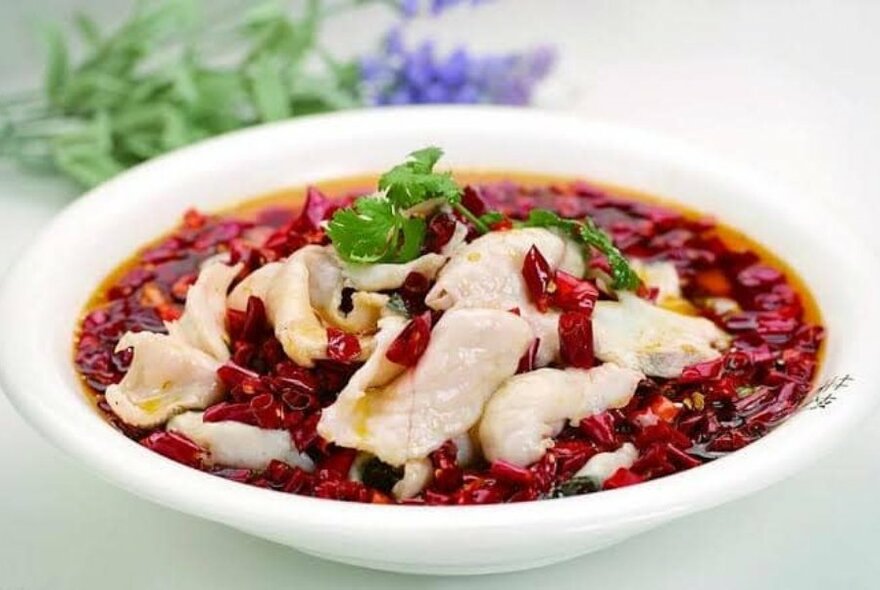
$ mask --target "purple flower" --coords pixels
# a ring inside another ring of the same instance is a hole
[[[408,18],[412,18],[424,13],[428,13],[433,16],[437,16],[450,9],[462,4],[469,4],[473,6],[486,2],[488,0],[399,0],[399,8],[402,14]]]
[[[408,18],[412,18],[418,15],[420,11],[420,0],[400,0],[399,8],[404,16]]]
[[[550,47],[539,47],[527,52],[498,55],[475,55],[461,47],[444,56],[437,56],[433,43],[426,41],[411,49],[405,47],[399,29],[390,32],[384,44],[384,51],[379,55],[361,60],[361,74],[362,90],[367,103],[377,105],[397,104],[458,103],[462,104],[485,103],[516,105],[530,104],[534,87],[550,73],[555,60],[555,54]]]

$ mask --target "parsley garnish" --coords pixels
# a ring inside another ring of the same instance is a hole
[[[555,212],[543,209],[536,209],[531,211],[529,216],[525,223],[526,227],[556,227],[568,233],[574,238],[583,244],[594,248],[606,256],[612,269],[613,285],[615,289],[634,290],[638,288],[641,281],[625,257],[612,242],[610,237],[596,225],[592,219],[586,218],[582,221],[562,218]]]
[[[598,491],[600,487],[592,477],[586,476],[572,478],[555,486],[548,495],[551,498],[557,498],[566,497],[591,493]]]
[[[462,191],[449,172],[439,173],[433,171],[434,166],[443,155],[443,151],[436,147],[428,147],[411,153],[407,161],[394,167],[380,177],[378,185],[380,190],[384,191],[388,199],[401,209],[412,207],[430,199],[441,198],[450,204],[454,204],[460,201]]]
[[[391,493],[393,487],[402,477],[403,473],[402,469],[394,467],[383,462],[377,458],[373,457],[363,467],[361,478],[364,484],[369,487],[376,489],[384,493]]]
[[[398,292],[390,294],[386,307],[394,313],[408,318],[412,317],[406,305],[406,302]]]
[[[381,176],[379,184],[380,193],[357,199],[352,207],[338,210],[328,224],[327,232],[338,253],[344,260],[355,263],[406,262],[416,258],[420,255],[426,232],[426,222],[421,216],[408,214],[407,210],[428,201],[437,200],[448,204],[470,221],[482,233],[488,232],[488,227],[459,203],[462,191],[449,172],[435,172],[433,168],[443,153],[439,147],[429,147],[411,153],[405,163],[396,166]]]
[[[426,224],[423,218],[405,216],[391,200],[382,195],[358,198],[352,207],[338,210],[328,225],[327,232],[340,256],[346,260],[355,263],[406,262],[419,256],[426,230]]]

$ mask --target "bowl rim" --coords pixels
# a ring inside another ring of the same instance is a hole
[[[672,516],[703,509],[744,495],[784,478],[819,457],[878,402],[877,396],[861,395],[827,413],[821,423],[783,424],[768,435],[729,456],[688,471],[614,491],[542,502],[477,506],[390,506],[347,503],[279,493],[229,481],[179,465],[147,450],[108,427],[107,431],[130,448],[115,443],[109,453],[101,445],[109,440],[106,432],[84,433],[30,391],[30,382],[46,384],[32,358],[9,338],[0,339],[0,385],[17,410],[52,443],[94,468],[102,477],[138,495],[167,506],[243,528],[343,529],[352,533],[420,536],[437,532],[462,532],[475,529],[562,526],[581,531],[656,520],[659,514]],[[140,165],[95,188],[61,212],[10,269],[0,285],[0,325],[28,329],[14,311],[24,305],[46,305],[52,298],[34,300],[25,288],[38,276],[41,257],[52,249],[58,229],[85,222],[128,185],[184,170],[193,160],[216,157],[249,141],[263,141],[288,133],[319,133],[325,128],[365,124],[377,129],[384,125],[465,120],[477,125],[489,120],[500,126],[529,120],[536,124],[576,126],[581,131],[663,153],[666,159],[688,161],[705,173],[755,196],[755,207],[760,195],[782,195],[786,192],[770,182],[674,140],[623,126],[541,111],[493,107],[402,107],[318,115],[246,129],[194,144]],[[852,268],[861,269],[860,281],[870,292],[880,291],[880,280],[867,270],[876,267],[873,249],[858,240],[833,214],[811,202],[793,212],[781,208],[786,199],[764,199],[763,210],[794,216],[802,227],[823,228],[822,241],[839,253],[856,253]],[[867,362],[878,347],[866,338],[846,342],[847,352]],[[880,362],[860,365],[860,385],[880,379]],[[865,326],[880,326],[880,315],[871,305],[863,305]]]

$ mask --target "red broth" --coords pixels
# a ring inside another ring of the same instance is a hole
[[[757,440],[798,409],[809,393],[820,361],[824,331],[816,304],[799,278],[780,259],[738,231],[677,205],[621,188],[568,179],[514,174],[459,174],[457,179],[468,186],[464,202],[474,212],[487,207],[520,219],[535,207],[552,209],[567,217],[591,216],[629,257],[674,262],[681,278],[684,298],[676,311],[707,317],[733,336],[733,345],[719,360],[688,368],[678,379],[645,379],[627,407],[608,411],[565,428],[542,459],[525,469],[499,462],[460,467],[451,441],[430,455],[435,471],[431,486],[407,504],[481,504],[530,500],[596,491],[583,481],[569,481],[591,456],[633,442],[640,454],[632,468],[619,470],[603,484],[607,490],[684,471],[723,456]],[[378,462],[369,465],[362,484],[346,478],[356,452],[327,443],[314,431],[322,408],[330,404],[358,365],[347,360],[353,352],[343,333],[331,338],[333,360],[319,362],[314,369],[301,368],[288,359],[266,323],[264,311],[258,303],[228,317],[233,359],[218,372],[228,391],[225,399],[206,410],[205,420],[237,420],[264,427],[288,429],[297,448],[316,461],[313,474],[277,461],[260,471],[204,465],[200,448],[182,436],[128,427],[112,414],[102,394],[109,385],[121,381],[130,362],[130,351],[113,352],[120,337],[128,330],[166,331],[161,322],[178,318],[201,261],[227,250],[246,266],[242,276],[265,263],[286,256],[305,244],[327,242],[318,224],[336,207],[374,185],[375,178],[361,177],[322,185],[303,205],[304,190],[281,191],[211,216],[189,211],[175,230],[142,249],[104,280],[89,301],[75,340],[74,361],[88,395],[107,419],[125,435],[174,460],[234,481],[291,493],[349,501],[394,503],[388,489],[399,472]],[[423,299],[431,284],[421,275],[411,275],[397,294],[412,315],[426,312]],[[451,220],[439,218],[431,222],[428,247],[439,247],[450,235]],[[711,303],[720,297],[735,300],[741,310],[724,314]],[[590,263],[601,268],[605,261],[596,257]]]

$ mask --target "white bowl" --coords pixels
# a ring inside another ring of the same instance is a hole
[[[837,442],[877,402],[878,359],[877,265],[868,247],[858,242],[828,213],[671,141],[618,127],[534,111],[490,108],[408,108],[344,113],[264,126],[201,143],[145,164],[95,189],[61,213],[8,274],[0,294],[0,383],[15,406],[46,437],[116,484],[149,500],[323,557],[379,569],[444,574],[511,571],[552,563],[604,547],[683,515],[726,502],[766,486],[798,470]],[[189,205],[211,210],[277,188],[385,169],[411,150],[430,144],[446,148],[445,165],[470,169],[499,169],[583,176],[664,195],[712,214],[756,237],[793,265],[814,292],[828,329],[827,351],[818,382],[851,374],[827,408],[804,409],[760,441],[706,466],[632,487],[573,498],[508,505],[461,507],[409,507],[354,504],[288,495],[226,481],[177,464],[143,448],[111,428],[86,402],[72,364],[72,334],[85,301],[102,278],[139,246],[172,227]]]

